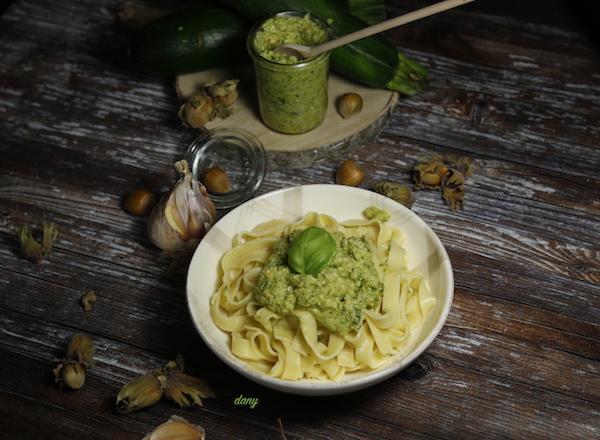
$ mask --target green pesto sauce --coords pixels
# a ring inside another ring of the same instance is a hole
[[[319,126],[325,118],[328,100],[329,52],[299,63],[296,57],[278,54],[273,50],[285,43],[293,44],[314,45],[326,41],[328,37],[328,32],[307,15],[302,17],[274,17],[267,20],[251,38],[255,53],[254,60],[260,114],[264,124],[273,130],[288,134],[298,134],[307,132]]]
[[[259,55],[268,60],[283,64],[294,64],[303,61],[292,55],[282,54],[274,49],[285,44],[295,44],[307,46],[314,46],[322,43],[327,40],[327,33],[320,25],[311,20],[309,14],[303,17],[281,16],[268,19],[264,23],[254,36],[254,45]]]
[[[385,222],[389,220],[391,216],[389,212],[385,210],[379,208],[375,206],[372,206],[367,208],[363,211],[363,215],[370,220],[375,219],[380,221]]]
[[[273,252],[260,273],[254,295],[255,301],[276,313],[287,314],[298,308],[311,312],[317,321],[332,332],[346,333],[352,330],[357,330],[362,324],[364,310],[376,306],[383,292],[383,285],[378,276],[372,256],[372,252],[366,240],[361,237],[346,237],[340,232],[332,234],[336,242],[336,253],[330,264],[316,275],[294,274],[287,265],[287,253],[291,242],[297,233],[283,238],[274,246]]]

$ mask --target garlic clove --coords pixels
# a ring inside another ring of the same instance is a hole
[[[171,225],[173,220],[169,221],[166,215],[172,215],[170,210],[168,214],[166,212],[166,208],[168,200],[168,195],[165,195],[154,208],[151,213],[147,223],[148,234],[152,242],[159,248],[167,252],[173,252],[185,248],[186,242],[176,230]]]
[[[183,418],[176,416],[172,416],[168,421],[158,426],[154,431],[143,438],[142,440],[205,440],[205,432],[203,428],[197,425],[193,425]]]
[[[172,228],[184,239],[188,237],[188,233],[185,222],[185,218],[182,216],[188,216],[184,209],[187,209],[187,194],[183,191],[173,191],[166,203],[164,214],[167,221]]]

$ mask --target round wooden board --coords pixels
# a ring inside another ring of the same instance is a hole
[[[329,85],[329,102],[325,120],[319,127],[307,133],[298,135],[286,135],[271,130],[264,125],[259,116],[255,90],[255,82],[251,66],[211,70],[177,76],[176,87],[181,98],[186,98],[207,83],[235,78],[240,79],[239,97],[234,106],[233,114],[225,119],[215,119],[206,125],[207,129],[224,128],[240,128],[245,129],[257,136],[267,150],[271,168],[305,167],[331,157],[343,157],[356,148],[374,138],[384,126],[397,100],[397,93],[386,90],[366,87],[347,80],[335,74],[330,74]],[[348,119],[341,118],[335,107],[336,98],[347,92],[359,93],[363,99],[363,108],[360,113]]]

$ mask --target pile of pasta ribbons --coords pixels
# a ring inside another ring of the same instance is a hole
[[[295,222],[275,220],[261,224],[250,231],[243,232],[234,237],[231,249],[224,255],[220,264],[220,285],[212,297],[210,307],[212,319],[221,330],[230,333],[232,353],[253,368],[269,376],[287,380],[311,379],[340,381],[347,373],[372,370],[382,367],[394,357],[410,351],[417,337],[422,323],[435,304],[435,300],[418,274],[407,270],[402,234],[399,230],[377,220],[352,220],[340,223],[330,216],[312,212]],[[318,323],[310,312],[298,309],[285,316],[275,313],[257,303],[253,298],[253,293],[260,271],[280,238],[296,230],[302,230],[311,226],[321,227],[332,233],[338,231],[348,236],[364,236],[372,246],[375,264],[384,287],[381,300],[375,308],[365,311],[363,323],[358,331],[345,334],[332,333]]]

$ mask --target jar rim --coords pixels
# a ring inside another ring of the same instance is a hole
[[[247,173],[245,182],[239,189],[225,193],[208,193],[217,209],[226,209],[235,207],[249,199],[258,191],[266,176],[268,167],[267,153],[259,139],[250,132],[239,128],[218,128],[205,131],[193,140],[186,152],[185,157],[189,164],[193,175],[196,180],[201,181],[201,175],[210,163],[210,156],[215,155],[222,159],[227,150],[223,142],[236,152],[241,158],[240,165]]]
[[[275,67],[289,66],[291,68],[300,68],[318,61],[330,56],[331,51],[324,52],[314,57],[298,63],[289,64],[283,63],[279,63],[275,61],[269,60],[260,55],[256,50],[253,43],[253,38],[255,34],[266,21],[275,17],[287,17],[285,16],[302,17],[309,16],[311,20],[318,24],[327,33],[328,41],[332,38],[331,27],[323,20],[307,12],[295,11],[283,11],[268,16],[256,22],[252,27],[249,32],[246,42],[247,51],[253,60]]]

